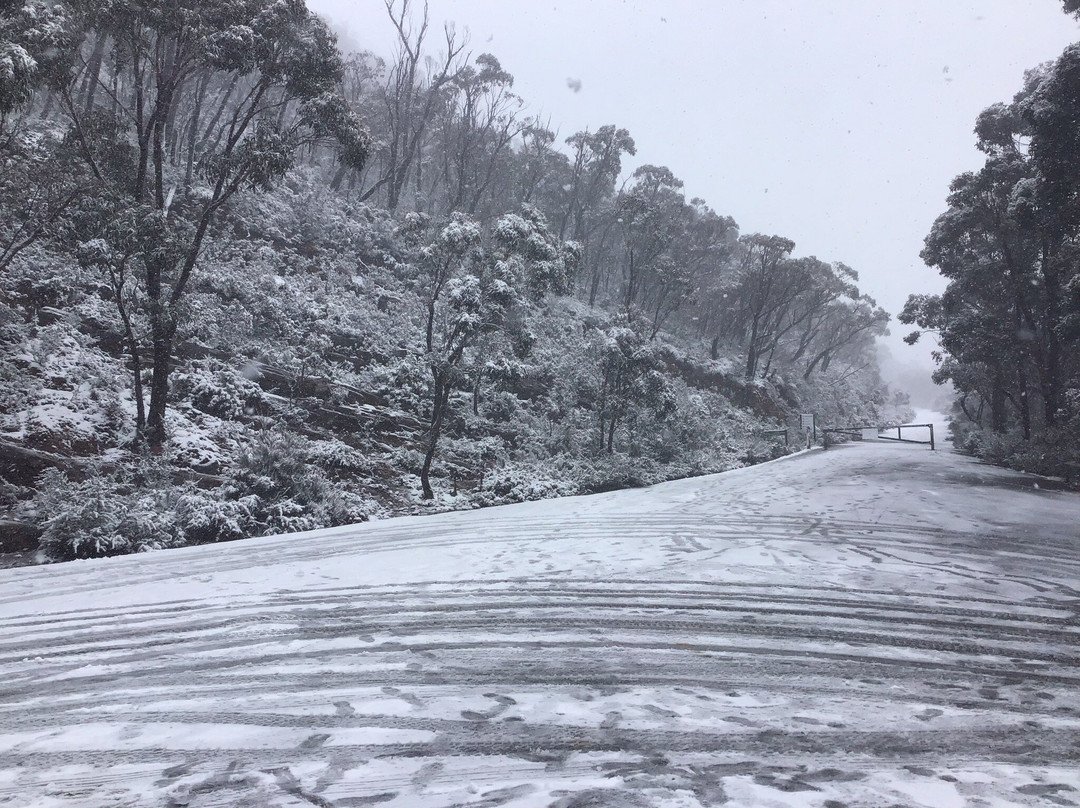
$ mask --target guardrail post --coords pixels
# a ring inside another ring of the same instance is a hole
[[[931,451],[935,450],[934,424],[929,424],[930,432],[930,441]]]

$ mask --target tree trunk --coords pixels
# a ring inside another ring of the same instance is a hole
[[[747,352],[747,360],[745,370],[745,379],[751,382],[756,374],[757,362],[756,344],[755,346],[756,337],[752,337]]]
[[[479,405],[481,397],[480,394],[482,383],[484,373],[482,369],[476,373],[473,386],[472,395],[472,406],[473,414],[477,416],[479,415]]]
[[[196,90],[194,106],[189,124],[189,134],[187,146],[184,187],[190,188],[194,175],[195,157],[201,119],[202,108],[209,86],[209,74],[205,74],[202,78]]]
[[[142,377],[142,364],[138,346],[134,339],[129,339],[128,344],[129,355],[132,361],[133,383],[133,390],[136,406],[136,423],[135,442],[137,447],[146,431],[146,411]]]
[[[88,116],[93,112],[96,92],[99,81],[99,77],[103,59],[107,36],[99,32],[87,68],[87,84],[84,102],[84,115]]]
[[[1027,380],[1024,373],[1024,362],[1023,358],[1017,362],[1016,375],[1016,379],[1017,387],[1020,387],[1020,414],[1021,424],[1024,429],[1024,441],[1031,441],[1031,406],[1030,399],[1027,393]]]
[[[169,376],[171,367],[174,327],[164,323],[155,322],[152,327],[153,332],[153,347],[150,401],[146,425],[146,440],[152,452],[160,450],[166,438],[165,419],[169,388]]]
[[[421,482],[424,499],[434,499],[434,494],[430,482],[430,473],[437,447],[448,404],[449,392],[448,385],[440,373],[436,373],[435,378],[432,414],[430,424],[428,444],[421,472]]]
[[[592,279],[590,284],[589,297],[589,304],[590,308],[595,307],[601,277],[600,276],[601,271],[599,261],[597,261],[592,274]]]
[[[1042,268],[1046,297],[1046,347],[1043,386],[1045,420],[1046,426],[1054,426],[1061,403],[1061,347],[1058,329],[1060,314],[1061,288],[1059,275],[1053,258],[1049,253],[1049,246],[1044,242],[1043,249]]]
[[[747,352],[747,360],[745,370],[745,379],[751,382],[756,374],[758,361],[758,346],[759,318],[756,314],[752,320]]]
[[[330,183],[330,190],[336,192],[339,190],[344,178],[348,172],[349,167],[346,163],[341,162],[337,170]]]
[[[136,404],[136,424],[135,441],[136,447],[140,444],[146,432],[146,413],[142,374],[143,369],[138,340],[136,336],[126,307],[123,302],[123,276],[114,276],[114,291],[120,316],[125,329],[125,340],[132,363],[133,379],[133,392]]]
[[[993,431],[1000,434],[1006,432],[1006,414],[1005,410],[1006,402],[1006,396],[1002,377],[1000,370],[996,372],[992,382],[991,393],[991,427]]]
[[[433,348],[433,339],[434,321],[436,314],[436,307],[435,300],[433,299],[428,302],[427,310],[426,337],[426,351],[430,354]]]

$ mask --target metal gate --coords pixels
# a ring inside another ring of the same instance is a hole
[[[918,444],[929,445],[931,450],[935,449],[934,425],[930,423],[924,424],[910,424],[886,426],[862,426],[827,428],[820,430],[823,434],[823,448],[828,449],[831,443],[836,443],[835,438],[830,442],[830,437],[834,435],[842,436],[850,440],[862,440],[866,438],[866,433],[875,433],[872,439]],[[924,429],[929,427],[929,440],[919,440],[904,436],[903,430],[916,428]],[[896,430],[896,435],[884,434],[890,432]]]

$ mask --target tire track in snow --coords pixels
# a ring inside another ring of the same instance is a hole
[[[813,805],[916,804],[919,793],[941,805],[970,797],[1035,806],[1045,794],[1069,800],[1080,752],[1080,553],[1068,534],[1020,535],[976,525],[969,531],[764,512],[782,498],[766,486],[766,469],[566,502],[564,514],[547,504],[367,525],[303,536],[0,574],[0,804],[227,806],[238,805],[711,805],[735,793],[743,803],[781,803],[793,791],[815,795]],[[861,463],[867,452],[837,452],[836,484],[848,484],[847,458]]]

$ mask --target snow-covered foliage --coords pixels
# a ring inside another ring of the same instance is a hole
[[[236,419],[246,414],[253,415],[264,401],[263,391],[257,384],[223,363],[213,360],[197,361],[175,377],[176,392],[200,410],[223,419]]]
[[[196,537],[187,535],[187,528],[199,529],[204,518],[196,513],[203,507],[193,507],[193,498],[205,499],[189,486],[174,486],[170,479],[172,470],[159,462],[146,460],[129,467],[108,471],[104,467],[90,468],[84,479],[74,481],[55,469],[46,470],[40,482],[36,506],[43,518],[42,552],[48,561],[105,556],[182,546]],[[236,530],[228,539],[248,535],[244,530]]]
[[[683,183],[663,166],[643,165],[620,191],[621,159],[637,149],[628,132],[612,125],[570,136],[562,154],[553,133],[522,115],[511,77],[489,53],[429,74],[417,44],[412,73],[361,53],[343,62],[328,31],[298,3],[259,2],[215,16],[195,12],[174,30],[141,6],[80,9],[80,27],[68,28],[61,3],[25,3],[37,22],[15,37],[9,14],[0,33],[0,95],[8,92],[0,152],[0,471],[0,518],[14,517],[45,529],[44,552],[53,559],[112,554],[336,525],[400,512],[474,507],[647,484],[759,462],[784,452],[783,441],[761,436],[810,409],[825,423],[900,418],[904,404],[880,383],[869,348],[886,318],[843,265],[791,257],[792,242],[780,237],[740,236],[735,221],[683,196]],[[189,22],[203,47],[180,72],[151,71],[155,83],[180,75],[163,131],[139,117],[127,49],[187,34]],[[111,82],[79,80],[64,105],[32,91],[77,65],[82,74],[111,72]],[[385,81],[392,69],[414,77],[411,87]],[[227,132],[229,120],[252,121],[236,139]],[[420,98],[424,115],[400,118]]]

